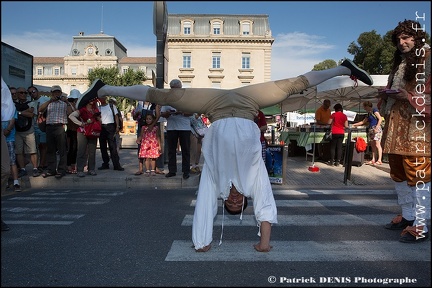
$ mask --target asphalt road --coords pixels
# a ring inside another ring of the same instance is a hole
[[[268,253],[256,253],[251,246],[259,240],[251,201],[241,222],[238,216],[225,215],[222,245],[218,246],[221,233],[222,207],[215,219],[212,248],[208,253],[196,253],[192,247],[191,228],[197,189],[127,189],[123,191],[104,189],[69,189],[36,189],[2,197],[2,218],[12,229],[1,233],[1,287],[93,286],[212,287],[218,286],[267,287],[310,286],[325,287],[431,287],[431,253],[430,240],[417,244],[406,244],[398,242],[400,231],[389,231],[382,227],[399,211],[394,190],[359,190],[339,189],[315,190],[274,189],[279,222],[272,230],[272,251]]]

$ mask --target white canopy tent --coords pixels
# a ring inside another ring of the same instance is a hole
[[[319,107],[324,99],[330,99],[332,103],[332,107],[335,103],[340,103],[344,109],[360,112],[362,108],[361,103],[365,101],[370,101],[373,103],[378,103],[378,89],[386,86],[387,84],[388,75],[371,75],[374,83],[371,87],[358,80],[358,85],[356,88],[354,81],[347,76],[339,76],[328,80],[314,87],[307,89],[300,93],[289,96],[288,98],[281,103],[281,112],[284,113],[303,109],[308,110],[314,109]]]

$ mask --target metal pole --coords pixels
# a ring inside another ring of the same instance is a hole
[[[165,66],[165,62],[168,58],[166,51],[166,41],[168,22],[168,14],[166,5],[165,1],[154,1],[154,9],[153,13],[154,23],[153,22],[154,29],[154,33],[157,37],[156,48],[156,88],[164,88],[164,82],[167,82],[165,78],[167,66],[167,63]]]

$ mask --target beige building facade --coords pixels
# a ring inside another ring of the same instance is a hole
[[[206,87],[229,89],[271,80],[271,53],[274,40],[272,36],[267,15],[230,15],[208,14],[169,14],[166,43],[166,53],[168,60],[167,82],[175,78],[180,79],[185,87],[201,88]],[[89,35],[79,32],[78,36],[73,36],[72,45],[68,55],[64,57],[34,57],[33,70],[33,82],[39,90],[48,92],[52,85],[60,85],[65,93],[69,94],[70,90],[77,89],[82,92],[88,89],[90,83],[87,78],[89,71],[97,67],[118,67],[120,74],[124,73],[127,69],[142,70],[148,79],[143,84],[152,85],[152,71],[156,74],[156,57],[128,57],[126,48],[114,37],[103,33]]]
[[[152,71],[156,71],[156,57],[127,57],[127,50],[114,36],[110,36],[103,33],[98,34],[86,35],[80,31],[78,36],[73,36],[73,42],[69,54],[64,57],[34,57],[33,66],[33,83],[41,92],[49,92],[52,85],[60,85],[64,93],[67,94],[73,89],[77,89],[81,92],[86,91],[89,86],[88,75],[91,70],[95,68],[106,68],[117,67],[121,74],[125,73],[128,69],[139,70],[143,71],[148,80],[142,83],[148,85],[152,85]]]
[[[178,78],[182,81],[184,87],[229,89],[271,80],[271,51],[274,40],[272,36],[267,15],[230,15],[208,14],[168,14],[167,42],[168,62],[168,79]]]

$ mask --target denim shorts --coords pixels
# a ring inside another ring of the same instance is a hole
[[[46,143],[46,132],[41,131],[37,126],[34,126],[34,128],[35,140],[37,144],[42,143]]]
[[[10,166],[16,165],[16,160],[15,145],[15,141],[10,141],[8,142],[7,143],[8,151],[10,159]]]

